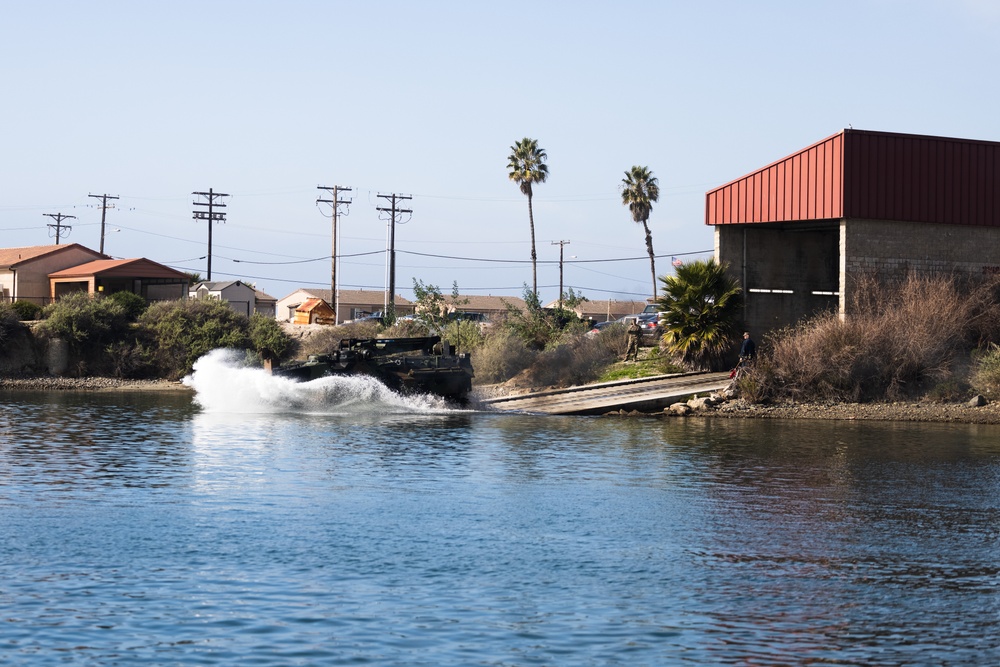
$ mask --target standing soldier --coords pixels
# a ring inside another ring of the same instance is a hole
[[[624,361],[628,361],[631,356],[632,361],[637,361],[637,357],[641,341],[642,331],[637,319],[633,319],[627,329],[628,345]]]

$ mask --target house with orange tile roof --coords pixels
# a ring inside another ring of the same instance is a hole
[[[100,259],[108,259],[105,255],[76,243],[59,245],[55,244],[36,246],[8,248],[0,248],[0,302],[12,302],[18,300],[28,301],[40,306],[48,304],[52,299],[49,277],[51,273]]]

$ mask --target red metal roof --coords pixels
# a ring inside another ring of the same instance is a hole
[[[716,225],[854,218],[994,226],[1000,226],[1000,143],[993,142],[847,129],[767,166],[706,193],[706,224]]]

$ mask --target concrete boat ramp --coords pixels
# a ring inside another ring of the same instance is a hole
[[[620,410],[650,412],[658,411],[674,403],[687,399],[695,394],[706,394],[724,389],[730,383],[729,372],[707,373],[702,372],[655,376],[645,378],[612,382],[484,400],[482,403],[490,409],[559,415],[591,415]]]

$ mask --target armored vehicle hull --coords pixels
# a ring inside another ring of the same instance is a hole
[[[471,391],[473,371],[469,354],[453,354],[449,345],[438,336],[429,337],[382,339],[341,339],[339,349],[327,354],[312,355],[305,361],[294,362],[274,369],[273,374],[303,381],[307,381],[327,376],[348,375],[367,375],[375,377],[392,389],[402,393],[433,393],[452,400],[464,402]]]

